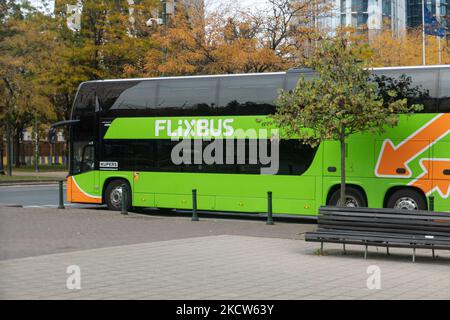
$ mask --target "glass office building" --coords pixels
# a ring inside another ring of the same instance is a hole
[[[449,19],[450,9],[448,0],[425,0],[425,4],[429,12],[430,12],[435,16],[445,25]],[[422,0],[408,0],[406,9],[407,15],[407,27],[416,27],[422,25]]]
[[[362,30],[366,30],[370,33],[386,28],[391,29],[399,34],[405,31],[409,28],[414,28],[422,25],[422,0],[329,0],[333,2],[334,9],[331,15],[327,17],[328,21],[321,24],[328,26],[332,31],[341,26],[351,26]],[[450,0],[424,0],[427,8],[445,27],[450,19]]]

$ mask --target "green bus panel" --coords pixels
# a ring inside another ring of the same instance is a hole
[[[267,191],[273,192],[273,213],[288,214],[315,215],[319,206],[326,204],[330,191],[340,183],[340,152],[339,143],[335,141],[327,141],[321,144],[309,169],[302,175],[219,174],[211,173],[131,172],[107,171],[93,171],[73,176],[78,187],[85,193],[93,197],[102,197],[106,182],[116,178],[124,178],[129,182],[132,189],[134,206],[192,209],[192,189],[197,189],[198,197],[198,206],[200,210],[263,212],[267,211]],[[418,114],[410,116],[401,116],[399,125],[381,134],[367,133],[354,135],[347,139],[346,159],[347,183],[361,188],[365,193],[370,207],[379,208],[385,205],[386,196],[392,188],[418,188],[427,196],[435,196],[435,211],[450,211],[450,174],[450,114]],[[113,130],[107,132],[110,139],[131,138],[151,139],[154,126],[146,133],[141,130],[136,138],[133,129],[135,120],[138,128],[147,128],[152,118],[130,119],[121,118],[114,122]],[[249,128],[256,119],[234,117],[236,123],[242,128]],[[394,172],[398,166],[406,170],[401,174]]]

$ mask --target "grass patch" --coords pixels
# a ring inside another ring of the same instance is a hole
[[[314,255],[321,256],[326,256],[329,254],[324,250],[322,253],[321,249],[317,249],[314,253]]]
[[[67,171],[67,170],[66,166],[62,165],[40,165],[39,167],[39,171],[42,172],[48,172],[63,171]],[[33,174],[35,169],[33,164],[29,166],[22,166],[18,168],[13,168],[13,171],[24,172],[33,172]]]

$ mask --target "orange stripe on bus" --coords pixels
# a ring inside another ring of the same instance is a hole
[[[79,188],[72,177],[68,177],[67,184],[67,201],[71,202],[82,203],[102,203],[102,199],[101,198],[93,197],[88,195]]]

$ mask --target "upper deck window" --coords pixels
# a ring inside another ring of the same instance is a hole
[[[284,79],[284,75],[263,75],[261,76],[250,76],[228,77],[220,79],[219,100],[219,108],[230,114],[245,115],[254,115],[269,114],[275,112],[275,103],[279,94],[279,90],[283,88]]]
[[[439,91],[438,95],[439,99],[438,111],[440,112],[444,112],[449,113],[450,111],[450,69],[446,68],[448,69],[441,69],[440,74],[440,80]]]
[[[95,83],[83,83],[80,87],[75,100],[74,105],[74,109],[75,109],[80,112],[94,112],[95,110],[95,101],[96,89],[97,87]]]
[[[217,78],[196,79],[190,78],[184,79],[171,79],[165,80],[163,79],[159,81],[159,88],[157,108],[196,109],[214,107],[216,103]]]
[[[156,104],[156,99],[157,81],[142,81],[138,83],[134,83],[132,86],[126,85],[118,86],[117,93],[114,94],[114,90],[110,90],[109,94],[110,94],[112,99],[115,95],[116,97],[114,102],[110,108],[111,110],[118,109],[144,109],[154,107]],[[106,106],[108,105],[108,98],[105,98]]]
[[[228,77],[220,79],[219,107],[226,107],[236,103],[241,106],[245,106],[247,104],[274,104],[274,103],[278,97],[278,91],[283,88],[284,75],[276,75],[266,76],[262,75],[257,77],[253,76]]]
[[[141,108],[145,106],[146,102],[142,97],[144,91],[139,89],[140,81],[113,81],[111,82],[102,82],[98,83],[98,87],[97,96],[100,107],[100,110],[105,111],[112,109],[120,109]]]

